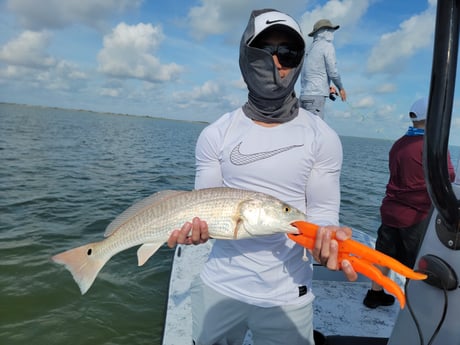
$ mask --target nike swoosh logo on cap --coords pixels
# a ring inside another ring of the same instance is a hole
[[[267,26],[268,25],[280,22],[284,22],[287,20],[275,20],[271,21],[267,19],[266,22]]]
[[[240,146],[243,145],[241,141],[237,146],[235,146],[231,152],[230,157],[230,161],[235,165],[244,165],[248,164],[265,159],[266,159],[281,153],[295,148],[305,146],[303,145],[293,145],[269,151],[249,154],[244,154],[240,152]]]

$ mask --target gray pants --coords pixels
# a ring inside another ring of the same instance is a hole
[[[248,328],[252,333],[252,341],[254,345],[278,345],[282,344],[299,345],[314,345],[313,330],[313,315],[312,304],[300,305],[291,305],[265,308],[247,304],[223,295],[203,283],[199,277],[192,282],[191,291],[193,327],[193,345],[242,345]]]
[[[324,119],[324,109],[326,98],[325,96],[304,96],[300,98],[300,106],[306,110],[318,116],[323,119]]]

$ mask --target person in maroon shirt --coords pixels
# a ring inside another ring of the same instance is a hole
[[[428,102],[426,98],[420,98],[412,105],[409,115],[413,123],[409,128],[406,134],[394,143],[389,153],[389,166],[390,174],[389,181],[386,187],[386,193],[380,208],[381,220],[375,247],[378,250],[394,258],[409,267],[413,267],[430,218],[432,207],[431,200],[426,187],[423,164],[423,154],[425,123]],[[383,287],[372,281],[372,286],[363,301],[364,305],[370,308],[392,305],[395,300],[394,296],[385,293]],[[448,153],[448,170],[451,181],[455,180],[455,172]],[[383,274],[388,275],[389,269],[385,267],[379,267]]]

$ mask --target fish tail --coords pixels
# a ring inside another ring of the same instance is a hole
[[[94,255],[94,248],[97,243],[91,243],[86,245],[69,250],[58,254],[52,257],[52,260],[57,263],[64,265],[69,270],[80,289],[82,295],[86,293],[93,283],[98,273],[110,258],[111,257],[97,256]]]

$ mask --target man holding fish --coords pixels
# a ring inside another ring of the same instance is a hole
[[[51,258],[69,270],[83,295],[91,287],[99,272],[112,256],[126,249],[137,246],[138,265],[143,265],[166,241],[171,248],[178,244],[198,244],[215,237],[212,250],[201,274],[191,285],[193,344],[241,344],[248,329],[252,331],[254,345],[266,344],[314,345],[312,294],[313,259],[332,270],[341,269],[349,280],[356,280],[357,274],[347,259],[338,260],[338,241],[351,239],[351,228],[339,227],[340,181],[342,149],[338,135],[319,117],[301,108],[293,89],[301,69],[305,46],[299,25],[292,17],[271,8],[252,12],[240,45],[240,69],[249,90],[247,103],[234,111],[226,114],[203,130],[196,145],[196,174],[194,191],[162,191],[134,204],[118,216],[107,226],[104,239],[56,254]],[[305,220],[320,225],[310,252],[288,238],[287,234],[300,234],[295,222]]]
[[[196,171],[195,186],[197,190],[216,187],[228,187],[259,192],[271,195],[305,213],[307,221],[320,225],[314,248],[310,253],[281,233],[256,238],[227,241],[216,239],[209,257],[200,276],[192,284],[191,291],[193,322],[193,343],[197,345],[224,344],[242,344],[247,330],[252,330],[254,344],[314,344],[312,319],[313,313],[312,303],[314,296],[312,289],[313,259],[332,270],[341,269],[349,280],[355,280],[358,276],[348,261],[337,262],[338,242],[331,239],[333,232],[338,240],[351,239],[351,229],[339,226],[340,188],[340,175],[342,163],[342,147],[337,134],[319,117],[299,107],[299,101],[294,92],[294,87],[300,73],[305,50],[305,44],[299,25],[292,17],[273,9],[263,9],[252,12],[241,40],[239,62],[241,71],[249,91],[247,104],[225,115],[204,129],[198,140],[196,148]],[[205,218],[198,215],[173,232],[168,240],[168,246],[173,247],[177,244],[199,244],[207,241],[210,236],[210,225]]]

